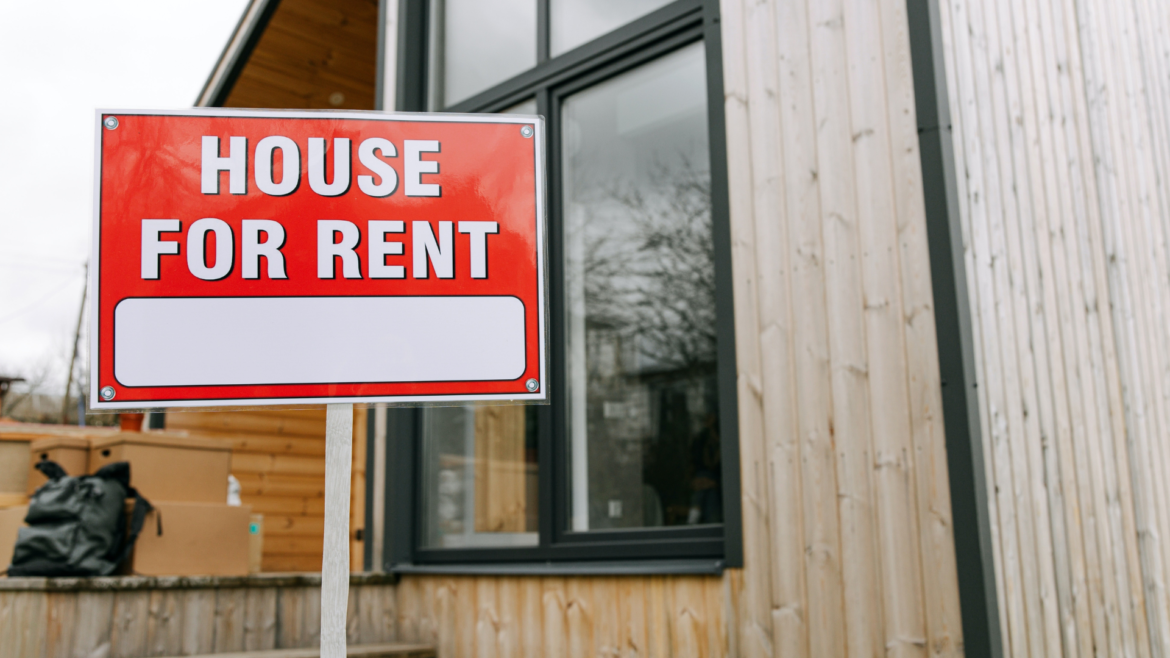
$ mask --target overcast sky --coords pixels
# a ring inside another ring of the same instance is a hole
[[[54,380],[63,380],[83,288],[83,270],[91,245],[94,110],[98,108],[159,109],[191,107],[246,5],[248,0],[64,0],[50,2],[0,1],[0,136],[0,374],[29,374],[52,367]]]

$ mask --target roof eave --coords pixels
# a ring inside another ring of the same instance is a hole
[[[278,5],[280,0],[250,0],[233,33],[196,100],[195,107],[213,107],[222,106],[239,76],[241,71]]]

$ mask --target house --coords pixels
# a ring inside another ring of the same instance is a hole
[[[2,417],[4,400],[11,387],[11,384],[24,381],[25,378],[8,376],[0,376],[0,417]]]
[[[1161,655],[1170,650],[1169,536],[1170,312],[1170,67],[1162,49],[1170,11],[1150,0],[627,0],[252,0],[197,103],[204,106],[540,114],[548,121],[552,403],[544,406],[373,408],[360,413],[355,451],[354,564],[365,567],[351,601],[352,641],[426,642],[442,656],[920,656]],[[256,450],[237,462],[245,494],[311,519],[318,447],[307,430],[324,412],[167,415],[166,427],[217,431]],[[265,557],[274,570],[314,570],[320,527],[293,519],[281,550]],[[240,598],[241,615],[265,616],[264,597]],[[307,588],[304,576],[270,577],[267,588]],[[274,607],[287,620],[312,598]],[[313,641],[276,632],[278,647]]]

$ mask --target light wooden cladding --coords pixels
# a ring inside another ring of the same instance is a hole
[[[975,345],[1001,621],[1010,655],[1165,655],[1170,649],[1170,622],[1165,577],[1170,564],[1170,501],[1165,483],[1170,467],[1170,390],[1164,375],[1170,367],[1170,335],[1166,330],[1170,299],[1170,203],[1165,182],[1170,180],[1170,66],[1165,55],[1170,6],[1153,0],[1000,0],[974,3],[940,0]]]
[[[735,309],[745,568],[729,574],[735,656],[963,655],[923,194],[905,1],[840,0],[722,0],[721,13]]]
[[[475,409],[475,532],[535,532],[536,528],[526,528],[527,510],[527,494],[529,465],[525,463],[525,406],[488,406]]]
[[[730,655],[724,615],[726,585],[717,577],[686,576],[624,577],[466,577],[404,576],[397,588],[397,641],[435,644],[439,656],[454,658],[489,656],[522,658],[616,656],[684,656],[708,658]]]
[[[373,109],[376,77],[378,0],[281,0],[225,102],[224,107],[312,109]]]
[[[254,512],[265,515],[262,571],[299,571],[318,572],[321,568],[324,513],[325,410],[212,412],[171,412],[166,415],[167,429],[188,430],[194,436],[216,437],[232,444],[232,474],[241,482],[241,502],[252,506]],[[354,419],[353,473],[351,483],[351,570],[361,570],[364,558],[363,543],[356,540],[356,532],[364,527],[366,427],[364,410],[357,410]]]

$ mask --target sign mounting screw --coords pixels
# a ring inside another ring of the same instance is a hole
[[[108,116],[103,120],[103,124],[105,128],[109,130],[113,130],[117,128],[119,124],[118,119],[114,116]]]
[[[528,391],[534,393],[539,389],[539,382],[534,378],[529,378],[526,383],[525,386]]]
[[[104,386],[100,391],[100,395],[102,399],[107,401],[112,400],[115,396],[115,389],[111,386]]]
[[[528,125],[524,125],[521,129],[521,135],[525,138],[530,138],[533,136],[534,132],[533,128]]]

